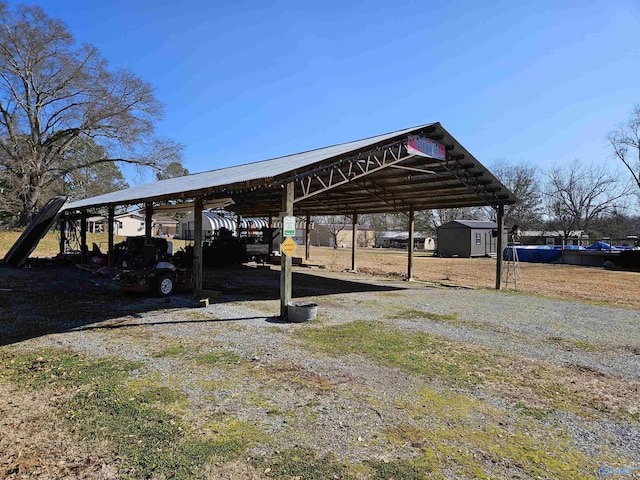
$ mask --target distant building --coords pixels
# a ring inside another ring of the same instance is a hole
[[[316,228],[310,233],[310,241],[312,246],[319,246],[332,247],[336,246],[334,237],[332,233],[332,227],[326,225],[316,224]],[[371,229],[358,225],[356,240],[356,247],[371,247],[375,246],[375,232]],[[351,248],[352,239],[352,225],[347,225],[337,233],[337,248]]]
[[[580,230],[581,231],[572,232],[566,240],[559,232],[545,231],[523,231],[521,234],[521,244],[526,245],[564,245],[587,246],[591,244],[589,236]]]
[[[469,220],[455,220],[444,224],[437,228],[437,254],[441,257],[476,257],[493,255],[497,253],[497,222]],[[503,245],[507,245],[507,235],[503,231]]]
[[[177,234],[179,222],[177,221],[169,215],[157,214],[159,215],[153,215],[152,220],[152,236],[161,237],[166,237],[173,238]]]
[[[145,216],[135,213],[126,213],[114,216],[114,222],[113,229],[114,235],[123,236],[137,236],[144,235],[145,231]],[[95,216],[87,218],[87,231],[90,233],[102,233],[107,232],[107,225],[108,221],[106,217],[102,216]]]
[[[381,248],[397,248],[406,249],[408,241],[409,233],[406,231],[387,231],[383,232],[379,232],[376,239],[375,246]],[[414,250],[434,250],[436,245],[435,238],[428,234],[420,232],[414,232]]]

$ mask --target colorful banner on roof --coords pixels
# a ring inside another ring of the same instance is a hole
[[[433,158],[440,160],[446,160],[446,153],[445,146],[422,136],[409,135],[407,143],[407,152],[410,154]]]

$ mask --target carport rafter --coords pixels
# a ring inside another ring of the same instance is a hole
[[[407,153],[405,139],[377,149],[335,162],[327,166],[315,169],[295,177],[298,186],[301,193],[294,201],[296,203],[349,183],[414,157],[414,155]]]

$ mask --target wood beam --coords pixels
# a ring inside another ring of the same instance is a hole
[[[60,255],[63,255],[65,251],[66,235],[66,231],[67,221],[66,217],[64,213],[60,214],[59,225],[60,234],[59,245],[59,251]]]
[[[281,257],[280,292],[280,318],[284,320],[288,319],[288,311],[287,307],[291,300],[292,296],[292,258],[282,252]],[[293,216],[294,198],[294,181],[285,184],[282,190],[282,212],[283,216]],[[284,226],[284,218],[281,218],[281,225]],[[284,238],[281,233],[281,240],[284,241]],[[284,230],[282,227],[281,231],[283,234]]]
[[[114,239],[114,226],[115,208],[112,204],[108,208],[107,222],[108,242],[108,266],[112,268],[115,264]]]
[[[413,276],[412,277],[413,270],[413,260],[414,240],[415,218],[415,212],[412,206],[409,211],[408,230],[408,241],[407,245],[408,253],[408,257],[407,280],[412,282]]]
[[[356,257],[357,229],[358,229],[358,214],[354,209],[352,219],[352,235],[351,250],[352,248],[351,257],[351,270],[354,272],[357,272]]]
[[[151,243],[152,234],[153,202],[146,202],[145,205],[145,245],[150,245]]]
[[[84,209],[81,213],[80,222],[80,264],[87,262],[87,255],[88,251],[87,242],[87,213]]]
[[[497,243],[496,268],[496,278],[495,289],[500,291],[502,284],[502,279],[503,265],[502,258],[503,242],[504,220],[504,205],[501,204],[497,206],[497,225],[498,235],[496,245]]]
[[[203,252],[202,223],[203,200],[203,196],[195,197],[194,204],[194,243],[193,266],[194,290],[197,294],[203,290]]]
[[[310,259],[310,248],[311,244],[310,237],[310,214],[308,213],[306,214],[305,225],[305,260],[308,262]]]

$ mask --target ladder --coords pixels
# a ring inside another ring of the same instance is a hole
[[[515,244],[510,243],[507,247],[506,254],[506,267],[504,273],[504,280],[506,288],[509,288],[509,285],[512,281],[514,290],[518,290],[518,282],[522,285],[517,248]]]

